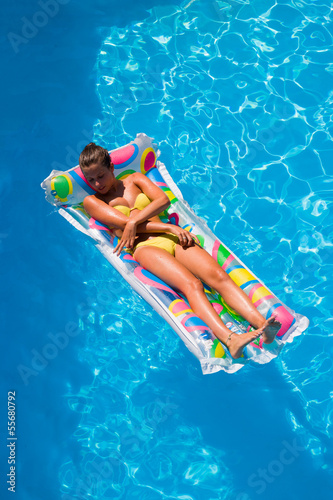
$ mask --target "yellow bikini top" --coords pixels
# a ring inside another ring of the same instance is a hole
[[[128,217],[130,216],[131,211],[135,209],[142,210],[147,206],[150,204],[151,200],[143,193],[141,193],[137,196],[134,207],[130,209],[130,208],[124,205],[118,205],[111,207],[116,209],[121,212]]]

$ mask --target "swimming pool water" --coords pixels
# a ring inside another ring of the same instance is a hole
[[[203,1],[92,2],[58,1],[59,11],[14,51],[8,33],[23,34],[24,18],[33,21],[42,7],[36,2],[17,2],[6,6],[1,41],[3,64],[8,71],[4,84],[3,136],[1,252],[3,256],[1,402],[2,406],[1,491],[10,498],[4,478],[8,471],[6,408],[8,390],[17,391],[17,498],[24,500],[55,499],[175,499],[198,500],[311,499],[330,496],[332,488],[332,284],[332,9],[329,1]],[[310,319],[310,328],[268,365],[247,367],[232,375],[221,373],[204,377],[197,362],[167,324],[138,297],[101,256],[90,242],[65,222],[45,203],[39,184],[52,168],[67,169],[77,164],[79,151],[92,139],[111,149],[131,141],[141,131],[156,139],[162,159],[193,209],[236,254],[289,306]]]

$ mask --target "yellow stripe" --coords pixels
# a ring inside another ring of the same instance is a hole
[[[243,268],[239,268],[232,271],[231,271],[229,275],[232,280],[239,286],[240,286],[247,282],[255,279],[255,278],[250,272]]]
[[[172,192],[170,189],[167,189],[164,191],[165,193],[168,197],[170,201],[174,200],[176,197]]]
[[[177,313],[173,313],[176,317],[181,315],[185,313],[190,313],[194,312],[190,309],[185,309]]]
[[[222,346],[221,343],[218,343],[216,348],[215,351],[214,356],[217,358],[221,358],[225,355],[225,351]]]
[[[176,303],[181,302],[183,303],[184,302],[180,299],[175,299],[169,306],[169,310],[171,310],[172,314],[177,317],[185,313],[190,313],[194,312],[189,308],[187,309],[185,308],[180,311],[181,312],[175,313],[174,311],[174,307]],[[185,305],[186,307],[186,304]]]
[[[252,297],[252,302],[254,303],[258,300],[271,294],[268,289],[263,286],[262,286],[255,291]]]

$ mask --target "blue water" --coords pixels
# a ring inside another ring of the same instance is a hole
[[[332,281],[332,115],[333,111],[332,14],[330,2],[296,0],[170,1],[61,0],[43,17],[41,3],[21,0],[3,5],[0,46],[3,65],[1,119],[2,152],[0,249],[2,254],[1,279],[1,498],[12,498],[7,489],[8,460],[7,391],[16,393],[16,498],[23,500],[89,499],[278,500],[330,498],[333,484],[332,435]],[[266,365],[245,368],[233,375],[222,373],[203,377],[199,365],[168,325],[125,284],[86,237],[72,228],[45,203],[39,184],[53,168],[66,169],[76,165],[81,148],[92,139],[111,149],[132,140],[139,131],[156,138],[164,162],[190,204],[212,229],[285,303],[311,320],[309,331],[286,346],[279,358]]]

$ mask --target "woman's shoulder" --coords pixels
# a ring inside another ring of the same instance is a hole
[[[146,176],[143,174],[139,172],[134,172],[128,176],[123,180],[124,184],[134,183],[135,184],[139,181],[146,179]]]
[[[145,181],[145,176],[142,174],[138,172],[134,172],[126,177],[123,181],[123,185],[125,189],[129,189],[130,190],[134,189],[138,189],[142,190],[142,186]]]
[[[128,186],[131,184],[136,186],[140,189],[142,190],[151,184],[151,182],[147,177],[147,176],[139,172],[133,172],[135,173],[129,175],[124,181],[124,185],[126,181]]]
[[[93,204],[96,204],[96,202],[103,202],[107,203],[106,200],[103,199],[103,197],[101,197],[99,193],[94,193],[96,194],[89,195],[84,198],[83,202],[83,206],[85,209]]]

